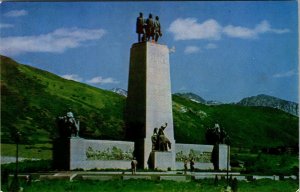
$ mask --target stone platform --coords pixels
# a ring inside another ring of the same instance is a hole
[[[153,151],[155,152],[151,152],[150,156],[151,162],[152,160],[153,165],[152,165],[154,169],[159,170],[174,170],[175,168],[175,157],[173,152],[163,152]]]
[[[64,169],[56,168],[59,170],[69,170],[80,169],[87,170],[96,169],[100,170],[111,169],[122,169],[125,171],[131,169],[131,161],[133,157],[133,151],[138,149],[140,147],[135,147],[136,143],[132,142],[122,141],[96,140],[91,140],[80,138],[72,138],[60,144],[64,144],[64,146],[56,146],[61,149],[62,156],[54,155],[56,158],[54,162],[59,162],[60,164],[64,164]],[[184,159],[193,156],[195,161],[195,168],[199,170],[205,170],[209,171],[214,169],[213,165],[210,161],[213,148],[213,145],[185,144],[179,144],[172,145],[175,151],[162,152],[154,151],[156,152],[151,152],[147,158],[147,166],[149,163],[149,168],[166,171],[169,170],[180,170],[184,169]],[[227,146],[223,145],[219,149],[219,160],[220,164],[219,166],[220,170],[227,170]],[[146,140],[143,144],[147,144]]]
[[[129,171],[123,172],[101,172],[79,171],[69,171],[67,172],[40,173],[31,173],[32,177],[41,180],[63,180],[67,181],[78,180],[95,180],[99,181],[116,180],[129,180],[133,179],[152,180],[168,180],[180,182],[187,182],[196,180],[209,179],[213,179],[217,176],[219,180],[226,179],[227,172],[187,172],[187,174],[184,174],[183,171],[177,171],[155,172],[137,172],[137,174],[133,175]],[[245,181],[250,180],[248,181],[263,179],[268,179],[278,181],[280,176],[260,176],[254,175],[248,176],[242,175],[238,172],[229,172],[229,177],[236,178],[240,181],[244,180]],[[297,179],[297,176],[285,176],[281,179]],[[19,178],[24,180],[27,174],[20,174]],[[10,175],[11,180],[14,175]]]

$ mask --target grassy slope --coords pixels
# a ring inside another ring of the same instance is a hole
[[[258,146],[269,146],[267,147],[275,146],[294,145],[298,143],[298,118],[284,112],[275,109],[263,107],[249,107],[225,104],[226,105],[211,106],[195,103],[183,98],[177,96],[173,96],[173,105],[175,128],[175,136],[177,142],[184,142],[188,138],[191,143],[205,143],[205,128],[214,126],[214,123],[218,123],[223,126],[231,138],[232,144],[234,146],[251,147]],[[185,107],[188,111],[184,113],[180,112],[180,107]]]
[[[81,128],[86,136],[91,138],[112,139],[118,139],[123,137],[123,108],[125,99],[114,93],[95,88],[84,84],[64,79],[50,73],[27,66],[18,64],[14,61],[2,56],[1,61],[1,110],[2,116],[1,121],[2,131],[1,129],[2,142],[10,142],[10,136],[12,132],[17,129],[22,131],[27,141],[39,143],[40,142],[49,142],[51,136],[56,134],[55,123],[55,117],[65,115],[66,110],[70,107],[74,113],[81,122]]]
[[[52,135],[56,135],[55,122],[55,118],[60,115],[64,115],[68,107],[71,107],[75,114],[81,121],[82,136],[86,138],[109,139],[114,139],[119,140],[124,139],[124,127],[123,114],[125,102],[125,98],[114,93],[95,88],[84,84],[64,79],[47,72],[27,66],[18,64],[6,57],[1,57],[1,101],[2,125],[1,135],[3,143],[9,143],[11,133],[18,129],[24,133],[23,137],[28,141],[38,143],[49,142]],[[173,96],[173,107],[176,142],[183,143],[205,143],[205,131],[207,127],[211,127],[217,122],[224,127],[231,137],[232,144],[236,146],[252,147],[255,146],[267,146],[294,145],[298,143],[298,118],[275,109],[260,107],[249,107],[230,105],[209,106],[196,103],[178,96]],[[181,111],[186,108],[186,112]]]

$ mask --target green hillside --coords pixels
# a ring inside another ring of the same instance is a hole
[[[55,123],[56,117],[65,115],[68,108],[71,108],[75,116],[80,120],[81,126],[81,131],[84,137],[103,139],[122,139],[124,134],[123,109],[125,98],[111,92],[99,89],[80,83],[65,79],[47,72],[24,65],[19,64],[7,57],[1,56],[1,135],[2,143],[9,143],[11,134],[17,129],[23,133],[23,142],[38,143],[49,142],[53,136],[57,134],[56,124]]]
[[[187,99],[177,96],[173,96],[173,107],[175,130],[175,137],[177,142],[204,143],[205,141],[205,131],[207,127],[213,127],[215,123],[219,123],[226,131],[230,135],[232,145],[238,147],[246,147],[250,148],[255,147],[295,146],[293,145],[298,145],[298,117],[297,117],[276,109],[264,107],[251,107],[226,104],[220,105],[212,105],[210,106],[193,102]]]
[[[124,124],[123,115],[125,103],[125,97],[119,95],[112,92],[99,89],[77,82],[64,79],[51,73],[28,66],[19,64],[7,57],[1,56],[1,135],[2,143],[11,143],[11,136],[18,128],[23,134],[23,142],[28,143],[49,143],[52,137],[57,135],[57,130],[54,123],[57,116],[65,115],[67,109],[71,107],[74,114],[80,121],[81,132],[81,136],[85,138],[103,139],[124,140]],[[252,107],[232,105],[219,105],[211,106],[200,104],[178,96],[173,96],[173,110],[176,142],[181,143],[205,143],[205,131],[207,127],[212,127],[214,123],[218,123],[225,128],[231,138],[232,145],[236,146],[253,147],[262,147],[298,145],[298,118],[287,113],[274,109],[262,107]]]

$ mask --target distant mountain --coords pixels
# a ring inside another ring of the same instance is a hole
[[[173,94],[187,99],[188,99],[197,103],[199,103],[206,104],[206,100],[199,96],[199,95],[189,92],[185,92],[187,93],[177,93]]]
[[[211,101],[207,101],[206,104],[209,105],[219,105],[224,104],[222,102],[213,100],[209,100]]]
[[[283,100],[279,98],[263,94],[260,94],[260,95],[249,97],[243,99],[237,103],[238,105],[249,106],[261,106],[274,108],[279,109],[286,112],[291,114],[297,116],[299,115],[299,111],[298,104],[294,102]]]
[[[176,93],[173,95],[179,96],[184,98],[189,99],[194,102],[203,104],[212,105],[218,105],[222,104],[222,102],[210,100],[211,101],[207,101],[198,95],[190,92],[186,92],[188,93]]]
[[[127,97],[127,91],[121,88],[114,88],[109,91],[111,91],[123,96]]]
[[[258,106],[276,108],[291,114],[297,116],[299,115],[299,111],[298,104],[294,102],[288,101],[275,97],[263,94],[259,95],[245,98],[240,101],[236,103],[230,103],[245,106]],[[217,101],[207,101],[203,98],[196,94],[189,92],[185,92],[187,93],[175,93],[174,95],[187,99],[188,99],[194,102],[209,105],[220,105],[224,103]]]

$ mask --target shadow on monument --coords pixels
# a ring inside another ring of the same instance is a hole
[[[141,140],[136,138],[143,138],[143,132],[138,130],[143,130],[145,126],[145,124],[144,123],[132,122],[126,122],[126,125],[125,130],[126,128],[125,135],[125,139],[129,141],[133,141],[135,147],[133,153],[133,157],[135,157],[138,163],[137,166],[137,168],[142,169],[143,167],[142,163],[140,162],[143,162],[143,157],[140,152],[141,150],[142,152],[143,148],[141,145]],[[126,113],[125,114],[126,116]]]
[[[57,138],[53,140],[53,165],[55,169],[62,170],[69,170],[70,168],[70,138]]]

